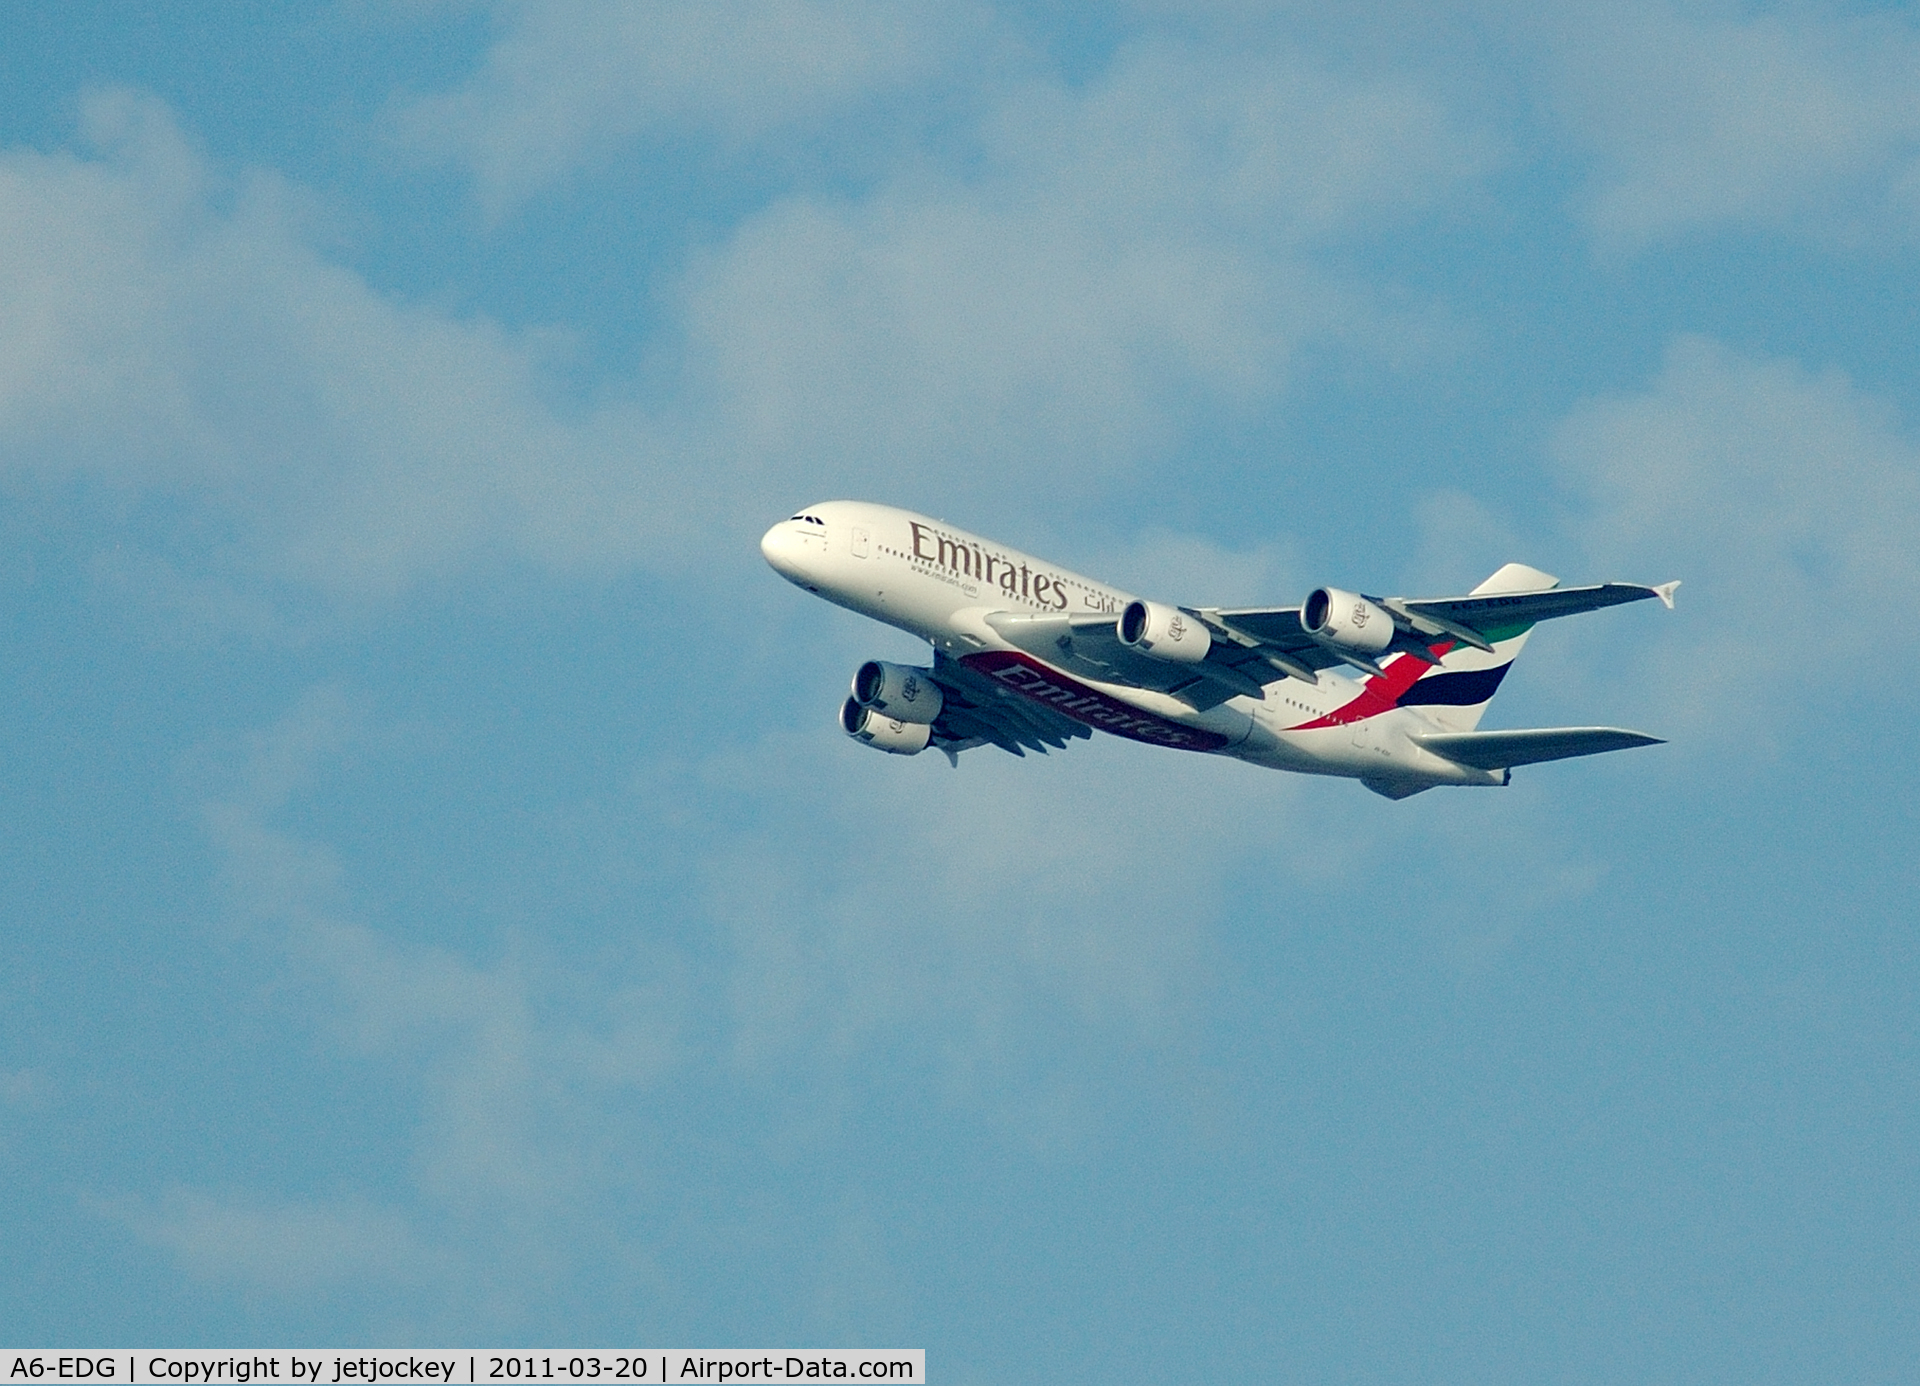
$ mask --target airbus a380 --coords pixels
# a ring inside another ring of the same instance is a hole
[[[1227,609],[1177,606],[1141,598],[916,513],[876,504],[837,500],[813,506],[770,528],[760,544],[767,562],[788,581],[839,605],[912,633],[932,645],[931,668],[869,661],[857,671],[839,717],[843,731],[863,744],[902,756],[938,748],[957,765],[959,752],[991,744],[1018,755],[1063,746],[1096,730],[1175,749],[1224,755],[1275,769],[1352,778],[1396,800],[1441,785],[1505,785],[1516,766],[1660,743],[1644,733],[1607,727],[1479,731],[1481,717],[1536,622],[1652,597],[1671,608],[1677,584],[1561,586],[1551,575],[1511,562],[1463,597],[1386,598],[1322,586],[1297,607]]]

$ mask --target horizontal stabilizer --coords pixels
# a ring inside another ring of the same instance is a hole
[[[1461,765],[1488,770],[1494,770],[1662,743],[1662,739],[1624,729],[1587,727],[1444,733],[1431,733],[1414,737],[1419,745]]]

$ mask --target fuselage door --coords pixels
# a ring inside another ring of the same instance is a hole
[[[853,556],[860,558],[865,558],[869,556],[869,531],[862,527],[853,527],[851,531],[851,541],[850,546]]]

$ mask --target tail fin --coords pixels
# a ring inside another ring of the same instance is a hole
[[[1455,644],[1441,659],[1440,664],[1423,675],[1397,700],[1400,706],[1419,706],[1427,717],[1446,732],[1467,732],[1476,728],[1505,675],[1529,636],[1531,623],[1482,631],[1493,651],[1483,651],[1464,644]],[[1546,590],[1558,586],[1558,578],[1518,563],[1508,563],[1474,589],[1470,595]]]

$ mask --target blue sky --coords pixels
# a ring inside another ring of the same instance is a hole
[[[1911,609],[1920,518],[1920,27],[1905,8],[1806,5],[1151,6],[403,4],[69,6],[17,18],[0,53],[0,977],[0,1336],[15,1343],[658,1343],[923,1345],[941,1381],[1215,1379],[1239,1369],[1297,1381],[1893,1380],[1919,1371],[1920,1116]],[[856,663],[916,644],[799,594],[760,563],[757,534],[804,502],[846,495],[912,506],[1169,601],[1290,602],[1321,581],[1384,592],[1457,592],[1512,559],[1579,580],[1685,581],[1678,612],[1613,611],[1540,631],[1488,724],[1620,723],[1672,738],[1666,748],[1525,771],[1502,793],[1436,792],[1407,801],[1103,739],[1051,758],[883,759],[841,737],[833,713]]]

